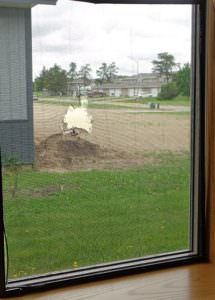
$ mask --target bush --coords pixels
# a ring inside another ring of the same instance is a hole
[[[11,177],[10,187],[11,196],[13,199],[16,198],[17,192],[18,190],[19,176],[22,170],[21,160],[15,156],[9,156],[5,155],[7,156],[3,156],[2,161],[4,168],[6,174]]]
[[[176,73],[175,80],[177,87],[179,91],[182,96],[190,96],[190,92],[191,88],[190,89],[191,73],[191,67],[189,63],[185,64],[184,64],[182,68]]]
[[[158,96],[159,99],[162,100],[167,99],[167,100],[175,98],[179,94],[177,86],[175,82],[171,82],[166,84],[161,87],[161,91]]]

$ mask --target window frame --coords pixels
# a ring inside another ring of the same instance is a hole
[[[206,13],[207,1],[201,0],[139,0],[132,1],[126,0],[110,1],[112,0],[91,1],[81,0],[84,2],[101,3],[142,4],[151,4],[155,5],[160,4],[193,4],[192,45],[193,43],[192,60],[192,117],[192,135],[191,139],[192,157],[191,180],[192,184],[190,212],[191,212],[190,233],[191,239],[190,241],[191,249],[187,251],[180,251],[145,257],[120,261],[94,266],[81,268],[77,270],[70,270],[29,277],[16,280],[11,280],[8,284],[6,281],[7,273],[5,261],[5,257],[7,254],[5,244],[2,183],[2,173],[0,167],[0,296],[13,296],[37,290],[53,288],[65,286],[72,284],[78,284],[91,281],[119,276],[132,274],[140,272],[184,265],[199,262],[208,261],[208,250],[206,246],[205,207],[205,88],[206,84],[205,75],[205,63],[206,59],[205,55],[206,49]]]

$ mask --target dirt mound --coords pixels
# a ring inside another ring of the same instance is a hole
[[[61,134],[54,134],[41,142],[40,144],[36,145],[36,149],[37,165],[41,168],[54,168],[73,169],[77,164],[84,159],[86,160],[101,156],[102,151],[98,145],[89,142],[79,137],[72,136],[68,135],[65,136]]]
[[[57,169],[69,170],[90,169],[96,167],[96,165],[108,157],[111,158],[116,155],[116,151],[108,151],[105,149],[101,149],[99,145],[94,144],[79,137],[67,135],[65,136],[61,134],[55,134],[50,136],[46,139],[36,145],[36,149],[37,165],[40,169],[46,169],[50,170]]]
[[[41,170],[54,171],[70,171],[100,169],[119,169],[131,167],[140,167],[145,163],[145,159],[136,155],[129,156],[127,153],[118,151],[111,149],[102,148],[98,145],[88,141],[80,137],[67,135],[65,137],[61,134],[55,134],[50,136],[46,139],[36,144],[36,164],[37,168]]]
[[[56,134],[49,137],[45,140],[40,143],[40,148],[43,149],[48,150],[55,151],[55,155],[60,158],[61,157],[67,158],[76,156],[77,157],[83,157],[81,156],[88,157],[98,155],[100,151],[100,147],[97,145],[93,143],[87,141],[81,138],[76,136],[57,134]]]

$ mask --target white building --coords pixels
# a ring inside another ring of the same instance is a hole
[[[110,83],[105,83],[101,85],[100,85],[96,88],[104,92],[107,96],[116,97],[157,97],[161,89],[161,85],[165,83],[164,79],[158,76],[157,74],[145,73],[146,74],[141,74],[133,76],[128,76],[120,78],[117,78]]]

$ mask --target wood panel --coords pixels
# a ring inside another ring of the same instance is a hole
[[[209,245],[209,254],[211,262],[215,262],[215,132],[214,128],[215,118],[215,86],[214,88],[215,78],[215,0],[208,0],[207,25],[207,84],[206,107],[206,197],[207,201],[206,210],[207,230]]]

